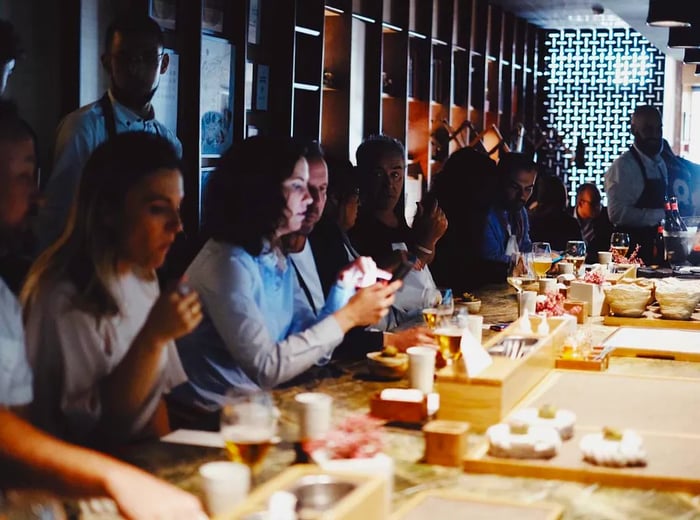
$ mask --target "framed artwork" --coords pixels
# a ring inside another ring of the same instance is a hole
[[[176,26],[176,14],[177,10],[176,6],[177,0],[149,0],[149,13],[162,28],[167,29],[174,30]]]
[[[202,39],[201,76],[200,109],[201,135],[201,153],[203,157],[218,157],[232,144],[233,119],[232,106],[232,82],[233,48],[227,40],[212,36],[204,35]]]
[[[223,33],[223,27],[224,11],[223,0],[203,0],[202,25],[202,29],[219,33]]]

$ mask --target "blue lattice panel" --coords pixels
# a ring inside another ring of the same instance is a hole
[[[651,104],[662,109],[664,81],[664,56],[641,35],[631,29],[567,29],[548,33],[545,76],[545,126],[562,140],[563,147],[569,154],[554,149],[544,159],[547,169],[563,178],[568,186],[572,205],[577,187],[584,182],[595,182],[603,193],[603,176],[612,161],[628,148],[632,141],[629,129],[630,115],[638,104]],[[585,145],[584,166],[573,159],[580,138]]]

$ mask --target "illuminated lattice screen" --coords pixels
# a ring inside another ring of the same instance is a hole
[[[570,203],[574,204],[576,188],[582,183],[593,182],[603,191],[603,176],[610,164],[631,145],[632,139],[629,130],[629,119],[634,108],[640,104],[651,104],[662,109],[664,81],[664,55],[641,35],[630,29],[608,29],[602,30],[568,29],[548,33],[545,75],[546,83],[545,124],[561,137],[566,154],[559,173],[569,188]],[[580,146],[579,139],[585,145],[585,149]],[[579,153],[576,161],[577,144]]]

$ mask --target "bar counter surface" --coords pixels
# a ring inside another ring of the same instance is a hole
[[[386,453],[395,459],[394,510],[417,492],[437,488],[457,488],[474,494],[529,503],[540,501],[555,502],[565,508],[563,519],[609,520],[632,519],[700,519],[700,497],[683,494],[607,487],[554,480],[506,477],[486,474],[468,474],[459,469],[424,464],[420,462],[425,447],[420,429],[385,427]],[[320,391],[333,396],[333,417],[336,421],[348,415],[368,412],[369,396],[385,387],[406,387],[407,381],[382,382],[370,380],[365,362],[343,364],[335,377],[311,378],[304,383],[275,391],[275,399],[282,413],[280,425],[282,437],[294,432],[293,396],[302,391]],[[124,458],[170,482],[201,496],[197,470],[202,463],[213,460],[226,460],[225,450],[221,449],[153,442],[130,447]],[[607,373],[662,376],[700,379],[700,363],[647,359],[612,357]],[[481,313],[486,323],[508,322],[517,318],[514,290],[505,285],[484,288],[476,294],[482,299]],[[295,455],[290,443],[282,442],[267,456],[258,479],[264,481],[275,476],[294,461]],[[588,324],[595,342],[601,341],[616,329],[602,325],[601,318],[595,318]],[[471,434],[470,443],[478,442],[479,437]],[[484,330],[484,340],[494,332]]]

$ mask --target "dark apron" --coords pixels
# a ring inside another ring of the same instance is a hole
[[[641,171],[644,181],[644,188],[642,193],[633,207],[641,209],[663,209],[665,205],[667,190],[667,184],[663,178],[655,179],[649,179],[643,163],[638,151],[632,146],[630,150]],[[657,225],[652,226],[616,226],[615,231],[628,233],[630,237],[630,253],[633,251],[636,244],[640,244],[640,250],[638,256],[648,265],[651,263],[653,254],[652,250],[653,246],[653,242],[657,232]]]
[[[109,97],[108,93],[105,93],[99,100],[98,102],[102,110],[105,121],[105,127],[107,135],[107,140],[109,140],[116,136],[117,133],[115,115],[113,106]]]

